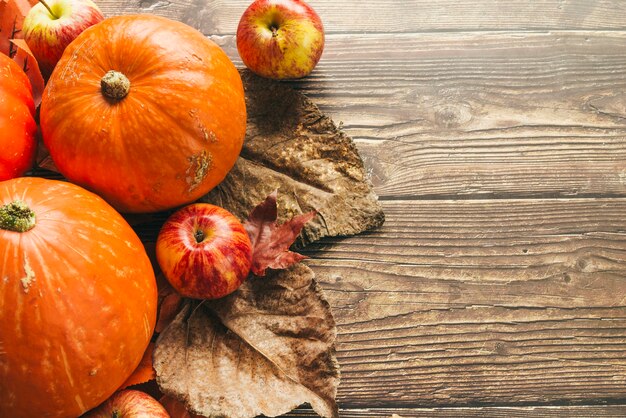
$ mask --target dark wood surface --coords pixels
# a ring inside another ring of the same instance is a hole
[[[327,26],[327,45],[320,64],[310,78],[290,83],[317,103],[354,138],[386,211],[387,221],[382,229],[347,239],[326,240],[308,249],[309,262],[322,282],[339,324],[338,355],[343,374],[338,397],[343,417],[427,417],[626,416],[626,76],[626,3],[620,0],[438,0],[310,0]],[[191,24],[222,46],[237,65],[241,66],[233,34],[249,0],[99,0],[105,14],[155,13]],[[305,409],[291,416],[311,416]]]

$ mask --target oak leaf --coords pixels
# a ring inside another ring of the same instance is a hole
[[[253,209],[244,225],[246,231],[250,238],[253,250],[251,272],[258,276],[264,276],[267,268],[276,269],[284,269],[306,258],[302,255],[288,250],[299,235],[304,225],[317,215],[314,211],[295,217],[281,225],[277,224],[278,211],[277,206],[277,191],[273,191],[265,200]]]
[[[286,270],[272,271],[264,278],[251,277],[234,293],[222,299],[211,301],[187,301],[182,310],[170,325],[159,335],[154,353],[154,364],[160,389],[163,393],[184,403],[190,413],[208,417],[248,418],[259,415],[276,416],[286,413],[307,402],[322,417],[338,417],[335,400],[340,371],[335,356],[336,327],[329,305],[326,301],[311,269],[300,263]]]

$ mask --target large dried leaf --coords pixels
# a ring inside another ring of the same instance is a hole
[[[208,417],[220,417],[245,418],[259,415],[274,416],[284,414],[304,403],[309,403],[318,414],[325,417],[337,417],[337,407],[335,401],[339,372],[334,353],[336,329],[330,308],[314,278],[313,272],[301,263],[287,270],[275,271],[264,278],[251,278],[236,292],[221,300],[188,303],[176,318],[159,336],[154,354],[154,365],[159,386],[164,393],[183,402],[192,413]]]
[[[240,158],[224,181],[202,200],[224,207],[243,220],[257,203],[261,201],[275,189],[279,189],[281,221],[313,210],[319,215],[304,227],[300,246],[327,236],[351,235],[382,225],[384,216],[365,171],[362,161],[352,140],[346,135],[306,97],[285,84],[261,78],[245,70],[242,75],[246,92],[248,123],[246,138]]]

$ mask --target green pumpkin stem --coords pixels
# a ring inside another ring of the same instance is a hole
[[[24,201],[17,200],[0,207],[0,229],[22,233],[32,229],[35,225],[36,221],[35,214]]]
[[[103,95],[111,100],[118,101],[122,100],[130,92],[130,81],[125,75],[118,71],[110,70],[101,78],[101,90]]]

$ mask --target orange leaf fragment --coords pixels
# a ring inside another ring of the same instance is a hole
[[[13,58],[21,67],[25,72],[29,78],[32,88],[34,101],[36,108],[41,102],[45,83],[37,62],[31,50],[23,39],[11,39],[11,43],[16,47],[16,52]]]
[[[11,57],[15,56],[15,48],[9,40],[17,38],[21,38],[22,23],[26,15],[32,6],[37,3],[37,0],[0,0],[0,52]]]
[[[124,389],[130,386],[148,382],[156,378],[156,374],[153,365],[153,353],[155,344],[151,342],[146,349],[146,350],[140,363],[133,373],[122,385],[118,390]]]

